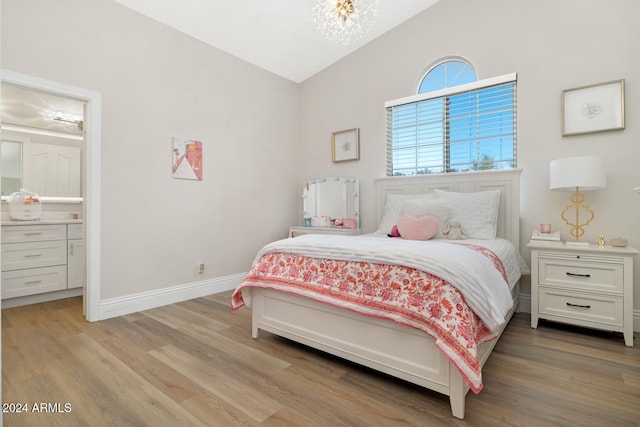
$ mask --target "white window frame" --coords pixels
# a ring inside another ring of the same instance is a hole
[[[418,94],[385,102],[385,108],[387,112],[386,129],[387,169],[387,176],[393,175],[393,131],[391,128],[391,117],[393,108],[409,104],[417,103],[428,100],[453,96],[459,94],[470,92],[508,83],[515,83],[513,111],[514,119],[513,142],[513,163],[511,167],[517,167],[516,161],[517,157],[516,155],[517,137],[516,132],[517,102],[516,98],[517,86],[517,73],[506,74],[461,85],[449,87],[442,89]],[[443,172],[448,172],[445,167]]]

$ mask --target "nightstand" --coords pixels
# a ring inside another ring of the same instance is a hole
[[[289,237],[296,237],[303,234],[321,234],[344,235],[360,235],[362,230],[358,228],[354,229],[335,227],[313,227],[291,226],[289,229]]]
[[[639,251],[630,247],[622,248],[607,246],[602,248],[595,245],[579,246],[558,245],[546,243],[531,242],[527,245],[531,250],[531,328],[537,328],[539,318],[580,326],[613,331],[623,332],[625,345],[633,347],[633,258]]]

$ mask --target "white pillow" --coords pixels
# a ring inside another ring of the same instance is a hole
[[[376,233],[388,234],[394,225],[397,225],[397,220],[402,214],[403,205],[406,201],[414,199],[417,200],[434,199],[434,193],[408,194],[404,194],[388,193],[386,198],[383,216]]]
[[[423,217],[429,215],[434,216],[438,221],[438,230],[434,237],[437,239],[443,239],[444,237],[442,230],[444,225],[451,217],[451,210],[445,201],[434,199],[411,199],[404,202],[402,210],[402,215],[411,215],[417,218]]]
[[[445,202],[451,210],[451,219],[457,219],[463,226],[467,234],[467,238],[476,239],[487,239],[492,240],[496,238],[497,221],[500,198],[500,190],[494,190],[470,193],[452,192],[436,189],[433,190],[437,200]]]

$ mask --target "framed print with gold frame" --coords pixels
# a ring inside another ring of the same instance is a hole
[[[613,130],[624,129],[625,125],[624,94],[624,79],[575,88],[562,91],[562,136],[585,134]]]
[[[349,129],[332,133],[332,158],[333,162],[339,162],[353,160],[359,160],[360,153],[359,152],[359,128]]]

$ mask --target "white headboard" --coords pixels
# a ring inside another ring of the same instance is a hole
[[[379,224],[383,216],[387,193],[410,194],[427,193],[435,189],[460,192],[475,192],[491,190],[501,190],[497,229],[497,236],[509,240],[519,249],[520,189],[520,176],[523,169],[500,169],[481,171],[440,174],[431,174],[412,176],[402,176],[379,178],[375,180],[376,188],[376,199],[377,203],[376,214],[377,224]]]

